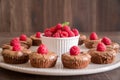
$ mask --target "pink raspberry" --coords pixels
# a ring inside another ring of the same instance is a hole
[[[51,37],[52,35],[52,31],[51,33],[50,29],[46,29],[44,32],[44,35],[47,37]]]
[[[20,51],[21,50],[21,46],[19,45],[14,45],[12,49],[14,51]]]
[[[57,30],[57,32],[61,34],[62,30]]]
[[[57,32],[53,34],[53,37],[58,38],[60,37],[60,33],[58,32]]]
[[[59,30],[62,29],[62,24],[58,23],[55,28],[57,29],[55,30]]]
[[[63,30],[68,32],[71,31],[70,27],[68,26],[63,26]]]
[[[19,38],[14,38],[10,41],[10,45],[13,46],[17,44],[18,43],[20,43]]]
[[[79,34],[79,31],[75,28],[76,29],[72,29],[72,31],[75,35],[76,36],[80,35]]]
[[[76,35],[71,31],[68,32],[69,37],[74,37]]]
[[[51,27],[50,30],[53,34],[56,30],[56,28],[55,27]]]
[[[27,40],[27,36],[24,34],[23,33],[20,37],[21,42],[22,41],[26,41]]]
[[[41,36],[41,32],[37,32],[36,35],[37,38],[40,38]]]
[[[105,51],[106,49],[106,47],[104,43],[100,42],[99,42],[97,46],[97,51]]]
[[[72,46],[70,49],[70,55],[78,55],[80,52],[80,48],[77,46]]]
[[[93,31],[90,35],[90,40],[97,40],[98,38],[97,34],[94,32]]]
[[[66,31],[62,31],[61,33],[61,37],[64,38],[64,37],[68,37],[68,33]]]
[[[48,52],[48,51],[47,47],[43,44],[42,44],[38,47],[37,52],[40,54],[47,54]]]
[[[101,41],[106,45],[110,45],[112,43],[110,39],[111,38],[105,37],[103,37]]]

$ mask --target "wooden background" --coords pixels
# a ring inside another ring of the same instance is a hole
[[[69,21],[71,26],[74,27],[78,28],[80,32],[88,32],[95,31],[104,32],[108,31],[111,32],[120,31],[120,0],[0,0],[0,32],[11,32],[9,33],[16,32],[31,32],[42,31],[45,29],[43,28],[49,27],[55,25],[60,22]]]

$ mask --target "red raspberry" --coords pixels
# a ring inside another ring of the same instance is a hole
[[[68,26],[63,26],[63,30],[68,32],[71,31],[70,27]]]
[[[76,36],[80,35],[79,34],[79,31],[75,28],[76,29],[72,29],[72,31],[75,35]]]
[[[55,28],[57,29],[55,30],[59,30],[62,29],[62,24],[58,23]]]
[[[16,43],[20,43],[19,38],[13,38],[10,42],[11,47],[12,46],[16,45]]]
[[[55,27],[51,27],[50,30],[53,34],[56,30],[56,28]]]
[[[12,49],[14,51],[20,51],[21,50],[21,46],[19,45],[14,45]]]
[[[51,33],[50,29],[46,29],[44,32],[44,35],[47,37],[51,37],[52,35],[52,31]]]
[[[98,38],[97,34],[94,32],[93,31],[90,35],[90,40],[97,40]]]
[[[80,48],[78,46],[74,46],[70,48],[70,55],[78,55],[80,52]]]
[[[53,37],[59,38],[60,37],[60,33],[58,32],[57,32],[53,34]]]
[[[68,32],[69,37],[74,37],[76,35],[71,31]]]
[[[97,51],[105,51],[106,49],[106,47],[104,43],[100,42],[99,42],[97,46]]]
[[[61,37],[64,38],[64,37],[68,37],[68,33],[66,31],[62,31],[61,33]]]
[[[37,32],[36,35],[37,38],[40,38],[41,36],[41,32]]]
[[[43,44],[42,44],[38,47],[37,52],[40,54],[47,54],[48,52],[48,51],[47,47]]]
[[[57,32],[61,34],[62,30],[57,30]]]
[[[111,40],[107,37],[103,37],[101,41],[106,45],[110,45],[112,43]]]
[[[22,41],[26,41],[27,40],[27,36],[24,34],[23,33],[20,37],[21,42]]]

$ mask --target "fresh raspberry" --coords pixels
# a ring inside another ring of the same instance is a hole
[[[52,35],[52,31],[51,33],[50,29],[46,29],[44,32],[44,35],[47,37],[51,37]]]
[[[26,41],[27,40],[27,36],[24,34],[23,33],[20,37],[21,42],[22,41]]]
[[[57,32],[53,34],[53,37],[58,38],[60,37],[60,33],[58,32]]]
[[[74,37],[76,35],[71,31],[68,32],[69,37]]]
[[[94,32],[93,31],[90,35],[90,40],[97,40],[98,38],[97,34]]]
[[[56,28],[55,27],[51,27],[50,30],[53,34],[56,30]]]
[[[106,47],[104,43],[100,42],[99,42],[97,46],[97,51],[105,51],[106,49]]]
[[[48,51],[47,47],[43,44],[42,44],[38,47],[37,52],[40,54],[47,54],[48,52]]]
[[[41,36],[41,32],[37,32],[36,35],[37,38],[40,38]]]
[[[77,46],[72,46],[70,49],[70,55],[78,55],[80,52],[80,48]]]
[[[76,29],[72,29],[72,31],[75,35],[76,36],[80,35],[79,34],[79,31],[75,28]]]
[[[63,30],[68,32],[71,31],[70,27],[68,26],[63,26]]]
[[[55,31],[61,34],[62,30],[59,30]]]
[[[55,30],[59,30],[62,29],[62,24],[58,23],[55,28],[57,29]]]
[[[64,31],[61,32],[61,37],[64,38],[64,37],[68,37],[68,32]]]
[[[14,45],[12,49],[14,51],[20,51],[21,50],[21,46],[19,45]]]
[[[16,45],[16,43],[20,43],[19,38],[13,38],[10,42],[11,47],[12,46]]]
[[[106,45],[110,45],[112,43],[110,39],[111,38],[105,37],[103,37],[101,41],[102,42]]]

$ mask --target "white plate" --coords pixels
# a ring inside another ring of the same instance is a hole
[[[19,72],[32,74],[43,75],[52,75],[59,76],[63,75],[61,76],[76,75],[80,75],[91,74],[103,72],[107,71],[112,70],[119,67],[120,65],[120,54],[117,54],[116,59],[112,64],[96,64],[90,63],[88,67],[84,69],[71,69],[63,68],[62,63],[61,63],[59,58],[58,60],[55,67],[51,68],[35,68],[31,67],[30,63],[29,62],[25,64],[19,64],[15,65],[11,64],[7,64],[3,62],[2,56],[0,56],[0,67],[10,70]],[[84,46],[81,46],[81,50],[83,51],[87,51],[86,47],[85,49]],[[32,47],[31,50],[35,50],[36,47]]]

